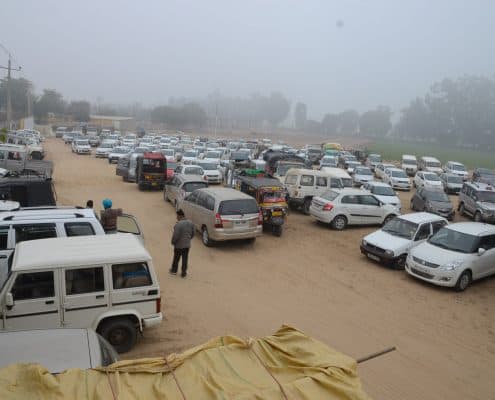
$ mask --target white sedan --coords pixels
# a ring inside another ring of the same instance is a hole
[[[443,184],[439,177],[436,173],[420,171],[416,173],[413,182],[414,186],[418,188],[422,186],[429,188],[443,189]]]
[[[397,168],[387,168],[382,178],[383,182],[388,184],[394,189],[404,190],[409,191],[411,188],[411,183],[408,176],[404,170]]]

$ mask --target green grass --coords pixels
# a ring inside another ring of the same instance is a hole
[[[422,156],[433,156],[440,160],[442,164],[448,161],[457,161],[465,164],[467,168],[472,169],[476,167],[495,168],[495,153],[492,151],[480,151],[468,149],[463,149],[448,147],[430,143],[415,143],[381,140],[376,140],[366,145],[367,149],[370,153],[376,153],[381,154],[384,160],[401,160],[402,154],[409,154],[416,155],[418,158]]]

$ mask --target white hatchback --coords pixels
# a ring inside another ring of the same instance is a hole
[[[432,172],[426,172],[420,171],[416,173],[413,181],[414,187],[418,188],[423,186],[427,188],[430,188],[443,190],[443,186],[442,182],[437,174]]]

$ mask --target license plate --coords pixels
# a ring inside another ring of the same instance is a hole
[[[247,224],[247,221],[234,221],[234,225],[237,227],[241,227]]]
[[[272,212],[272,216],[276,217],[281,216],[282,216],[282,212],[280,211],[274,211],[276,212]]]
[[[381,259],[373,254],[369,253],[367,253],[367,257],[375,261],[378,261],[379,263],[380,260]]]

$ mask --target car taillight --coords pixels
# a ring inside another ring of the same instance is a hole
[[[260,208],[258,215],[258,225],[262,225],[263,223],[263,214]]]
[[[223,228],[223,223],[221,217],[219,213],[218,212],[215,216],[215,228]]]
[[[203,178],[205,180],[207,180],[208,179],[206,175],[204,175]]]
[[[324,211],[331,211],[333,208],[334,207],[333,204],[329,203],[327,203],[327,205],[326,203],[322,209]]]
[[[156,313],[160,313],[161,311],[161,298],[157,298],[156,301]]]

